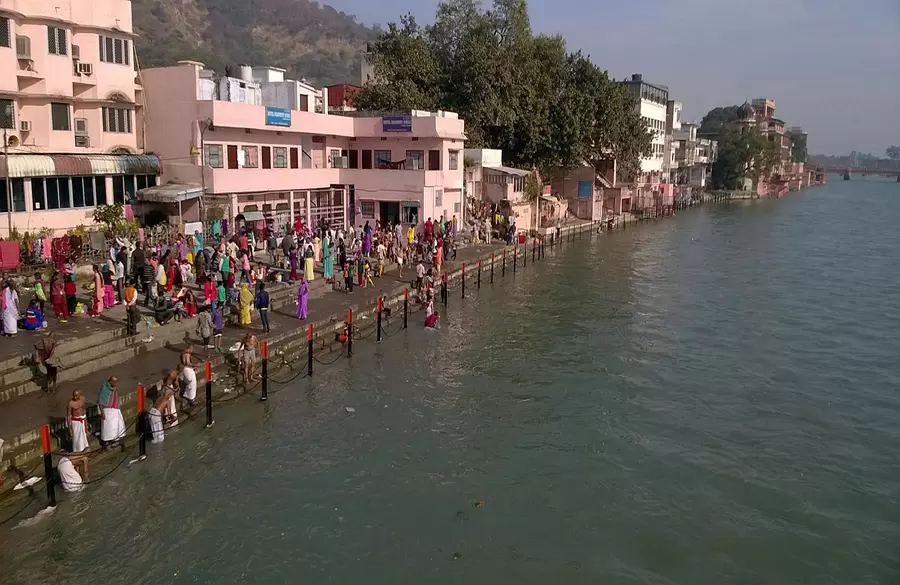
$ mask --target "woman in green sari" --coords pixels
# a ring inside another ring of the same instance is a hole
[[[330,238],[326,235],[322,241],[322,253],[323,271],[326,282],[332,282],[334,277],[333,268],[333,260],[331,243]]]

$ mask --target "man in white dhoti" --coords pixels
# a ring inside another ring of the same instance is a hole
[[[72,443],[71,452],[75,453],[79,453],[88,449],[87,418],[85,412],[85,400],[83,394],[78,390],[74,390],[72,396],[72,398],[68,404],[66,417]]]
[[[18,305],[18,295],[13,286],[12,281],[7,278],[0,293],[0,326],[0,331],[5,336],[11,337],[17,333],[19,312]]]
[[[101,441],[105,447],[109,443],[118,441],[125,435],[125,427],[124,420],[119,405],[119,399],[117,391],[117,378],[113,375],[101,387],[98,399],[98,405],[100,409],[101,419]]]
[[[181,397],[191,408],[195,404],[197,392],[197,376],[193,367],[183,363],[179,365],[180,377],[179,381],[181,390]]]
[[[79,492],[84,488],[84,484],[83,480],[68,457],[62,457],[59,462],[57,468],[63,490],[67,492]]]
[[[156,394],[153,406],[148,412],[151,433],[150,437],[151,443],[158,444],[164,442],[164,418],[163,411],[167,410],[169,398],[165,392]]]

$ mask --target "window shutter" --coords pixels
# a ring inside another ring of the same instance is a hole
[[[235,145],[227,145],[227,167],[230,169],[238,169],[238,147]]]
[[[361,169],[372,169],[372,150],[362,150],[362,160]]]
[[[299,152],[297,147],[290,147],[290,168],[295,169],[299,168]]]
[[[428,170],[435,171],[441,170],[441,151],[437,150],[428,150]]]
[[[262,146],[262,169],[271,169],[271,147],[267,146]]]
[[[56,34],[54,28],[47,26],[48,38],[48,52],[52,54],[56,54]]]
[[[359,169],[359,150],[353,149],[349,151],[349,161],[348,167],[351,169]]]

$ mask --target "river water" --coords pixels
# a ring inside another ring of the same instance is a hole
[[[2,582],[131,585],[182,583],[518,583],[699,584],[896,583],[900,569],[900,397],[897,297],[900,287],[900,184],[855,178],[775,201],[704,207],[652,225],[609,234],[552,253],[518,273],[461,300],[455,291],[441,332],[397,331],[377,348],[370,340],[358,343],[352,362],[328,368],[273,395],[265,405],[249,398],[219,410],[213,430],[187,424],[141,464],[122,468],[76,497],[66,497],[52,517],[0,533]]]

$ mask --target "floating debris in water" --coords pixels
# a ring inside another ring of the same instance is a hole
[[[356,411],[354,407],[346,406],[345,408],[346,412],[351,413],[355,413]]]
[[[479,508],[483,508],[485,504],[485,502],[480,500],[476,500],[478,501],[473,502],[474,507]]]
[[[453,555],[453,559],[456,560],[462,558],[462,554],[459,552],[455,552]]]

